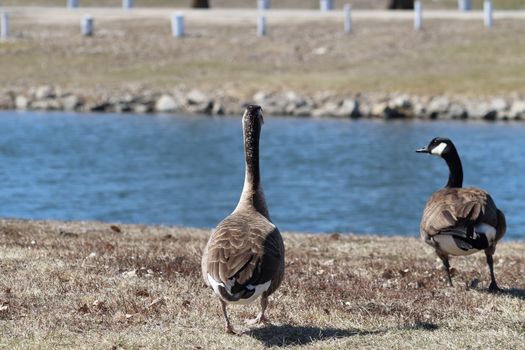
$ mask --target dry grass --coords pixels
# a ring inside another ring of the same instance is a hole
[[[48,84],[57,84],[70,89],[122,88],[131,85],[168,89],[180,85],[208,90],[219,89],[240,97],[250,96],[256,90],[285,90],[290,89],[309,94],[325,90],[340,92],[403,92],[422,95],[447,93],[470,96],[525,93],[525,39],[522,22],[518,20],[499,21],[493,31],[484,30],[478,21],[431,20],[425,23],[426,29],[421,33],[413,32],[411,21],[355,21],[355,33],[349,36],[341,34],[341,24],[329,21],[321,26],[314,26],[304,23],[290,25],[279,23],[270,26],[268,38],[258,39],[255,35],[255,26],[193,23],[188,23],[188,38],[176,41],[170,37],[168,20],[134,19],[96,22],[96,36],[91,39],[81,38],[77,21],[61,24],[29,23],[27,19],[14,16],[12,20],[12,32],[15,37],[14,41],[0,44],[0,73],[4,88]]]
[[[486,294],[488,275],[482,254],[453,260],[455,287],[447,287],[440,267],[431,251],[415,238],[389,238],[347,235],[307,235],[286,233],[284,237],[287,249],[285,282],[272,299],[269,312],[273,325],[249,330],[241,337],[223,334],[218,303],[201,280],[199,263],[201,250],[209,232],[195,229],[121,225],[118,233],[107,224],[88,222],[40,222],[2,220],[0,227],[0,348],[13,349],[156,349],[161,348],[186,349],[253,349],[271,347],[330,349],[353,348],[432,349],[519,349],[525,342],[525,243],[504,243],[499,247],[496,258],[497,277],[505,292],[499,295]],[[234,322],[239,327],[242,319],[252,316],[257,309],[250,307],[230,307]],[[472,288],[466,287],[479,281],[479,286]]]

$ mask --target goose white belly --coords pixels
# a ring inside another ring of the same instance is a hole
[[[433,241],[439,245],[439,249],[448,254],[458,256],[463,256],[472,254],[480,251],[481,250],[474,247],[466,248],[469,244],[465,244],[461,247],[457,244],[462,242],[456,237],[460,237],[460,234],[453,235],[455,234],[450,231],[448,232],[439,234],[432,237]],[[474,227],[474,239],[480,235],[484,235],[487,239],[489,246],[493,244],[495,240],[496,234],[496,229],[488,224],[481,223]]]
[[[238,304],[242,305],[251,303],[261,296],[264,292],[268,290],[271,284],[271,280],[263,284],[255,285],[247,285],[246,288],[250,290],[256,290],[250,297],[245,299],[241,298],[235,301],[223,300],[230,304]],[[215,294],[222,298],[219,290],[219,286],[224,287],[228,293],[231,289],[235,282],[234,278],[230,280],[226,283],[220,283],[215,280],[209,273],[208,276],[208,280],[213,289]]]

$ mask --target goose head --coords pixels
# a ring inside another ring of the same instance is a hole
[[[257,105],[248,105],[244,113],[242,122],[244,130],[260,130],[262,125],[264,121],[262,113],[262,108]]]
[[[425,147],[416,150],[417,153],[426,153],[444,158],[449,154],[453,153],[455,151],[455,147],[451,140],[447,138],[439,137],[435,137],[437,138],[432,139],[429,144]]]

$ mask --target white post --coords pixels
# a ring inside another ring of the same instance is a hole
[[[9,36],[9,17],[8,13],[5,13],[5,12],[0,15],[0,40],[7,40]]]
[[[491,28],[493,27],[493,9],[492,0],[485,0],[484,3],[484,23],[486,27]]]
[[[458,9],[461,11],[470,11],[472,8],[472,1],[470,0],[458,0]]]
[[[257,34],[259,37],[263,37],[266,36],[267,32],[266,27],[266,18],[263,14],[258,17]]]
[[[323,11],[328,11],[333,10],[333,0],[320,0],[320,9]]]
[[[134,0],[122,0],[122,5],[123,9],[124,9],[128,10],[132,8],[134,4]]]
[[[83,36],[93,36],[93,26],[94,22],[92,17],[90,16],[92,15],[84,15],[81,20],[81,31]]]
[[[420,0],[418,0],[414,2],[414,29],[417,30],[421,30],[422,26],[422,4]]]
[[[266,10],[271,8],[271,1],[269,0],[259,0],[257,1],[258,5],[258,9],[261,10]]]
[[[67,3],[67,8],[70,9],[74,9],[78,7],[78,0],[68,0]]]
[[[185,36],[184,19],[184,15],[181,13],[174,13],[171,18],[172,36],[179,38],[183,37]]]
[[[344,32],[347,33],[351,33],[352,31],[352,8],[351,4],[345,4],[344,9]]]

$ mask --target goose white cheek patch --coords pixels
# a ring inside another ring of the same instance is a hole
[[[439,156],[441,156],[443,152],[447,146],[447,144],[442,142],[436,147],[432,149],[431,154]]]

